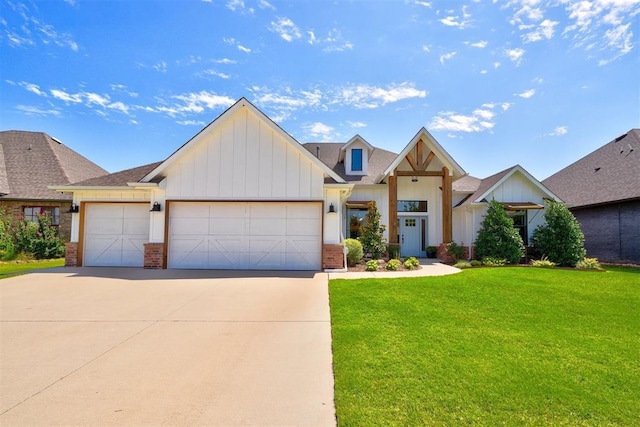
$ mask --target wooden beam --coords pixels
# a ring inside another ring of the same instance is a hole
[[[388,180],[388,184],[389,216],[389,243],[398,243],[397,212],[397,177],[394,175],[389,175]]]
[[[432,151],[431,151],[423,163],[419,165],[419,169],[423,171],[425,171],[431,162],[435,157],[435,153]]]
[[[444,174],[440,171],[397,171],[396,174],[398,177],[402,176],[406,177],[407,176],[425,176],[440,177]]]
[[[411,153],[408,153],[405,158],[411,167],[413,171],[418,171],[419,169],[418,165],[415,161]]]
[[[452,233],[452,180],[449,174],[448,168],[445,165],[442,169],[442,202],[443,216],[443,243],[448,243],[453,240]]]
[[[423,142],[421,139],[417,142],[416,146],[416,150],[417,164],[420,165],[423,163]],[[421,170],[418,168],[414,169],[417,170]]]

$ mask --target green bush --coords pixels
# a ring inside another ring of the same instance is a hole
[[[395,271],[398,269],[401,264],[400,260],[396,259],[392,259],[390,260],[389,260],[386,266],[386,270]]]
[[[453,257],[454,261],[460,260],[460,259],[464,258],[464,246],[458,244],[454,242],[450,242],[448,247],[447,250],[447,254]]]
[[[357,239],[345,239],[344,244],[347,249],[347,262],[349,266],[353,266],[361,262],[363,255],[363,249],[362,244]]]
[[[482,263],[478,260],[473,260],[469,262],[472,267],[477,267],[482,265]]]
[[[11,233],[11,221],[9,217],[5,215],[4,211],[0,211],[0,260],[12,260],[15,256],[15,250],[14,239]]]
[[[462,260],[455,263],[453,266],[460,269],[468,268],[472,267],[472,266],[471,262]]]
[[[383,234],[386,228],[385,225],[381,224],[381,215],[378,210],[375,201],[370,201],[368,205],[368,211],[365,217],[365,222],[362,228],[362,233],[359,239],[362,244],[363,249],[365,253],[370,254],[371,258],[375,259],[379,259],[386,249],[386,243]]]
[[[586,253],[584,246],[584,235],[577,220],[564,204],[554,201],[548,201],[545,211],[544,217],[546,224],[537,227],[533,232],[532,241],[538,252],[557,264],[563,266],[569,266],[574,267],[579,261],[585,257]]]
[[[534,267],[548,268],[552,268],[556,266],[556,264],[545,257],[541,258],[543,259],[537,260],[531,260],[530,264]]]
[[[398,243],[389,243],[387,247],[387,251],[389,259],[396,259],[400,257],[400,247]]]
[[[514,226],[513,220],[508,215],[502,203],[492,200],[488,205],[487,212],[482,221],[478,236],[475,242],[476,250],[476,256],[481,259],[488,257],[494,258],[505,259],[510,263],[518,263],[520,259],[524,256],[524,246],[522,238],[517,230]]]
[[[377,260],[370,260],[366,262],[366,271],[376,271],[379,269],[379,265]]]
[[[404,260],[404,261],[403,265],[405,269],[409,269],[410,270],[415,268],[419,268],[420,264],[416,257],[409,257]]]
[[[581,269],[591,269],[602,270],[602,268],[597,258],[584,258],[578,262],[576,265],[576,268]]]
[[[31,255],[36,259],[43,259],[58,258],[64,256],[64,245],[61,239],[57,235],[57,229],[51,226],[51,220],[49,215],[39,215],[37,221],[19,221],[15,229],[15,250],[24,254]]]
[[[486,257],[482,259],[482,264],[486,266],[493,267],[499,267],[504,266],[507,264],[507,260],[503,258],[490,257]]]

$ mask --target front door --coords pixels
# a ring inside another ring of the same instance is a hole
[[[405,216],[401,216],[399,219],[400,242],[401,256],[404,257],[413,256],[418,257],[422,257],[426,256],[425,251],[425,247],[423,243],[426,239],[425,233],[426,231],[426,218]]]

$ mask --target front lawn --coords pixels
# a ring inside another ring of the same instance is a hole
[[[513,267],[472,269],[451,276],[397,279],[331,280],[330,289],[337,416],[339,426],[442,425],[639,425],[640,416],[640,269],[620,269],[604,272]]]
[[[0,262],[0,279],[27,273],[31,271],[55,267],[59,267],[64,266],[64,258],[59,259],[22,262]]]

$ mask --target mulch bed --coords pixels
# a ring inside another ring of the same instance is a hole
[[[388,270],[385,268],[388,260],[380,259],[378,262],[379,268],[376,272],[382,272],[405,271],[409,271],[411,269],[406,269],[402,263],[398,266],[397,270]],[[366,262],[369,260],[363,260],[362,262],[353,266],[348,266],[348,272],[366,272]],[[418,270],[423,267],[419,266],[411,270]]]

